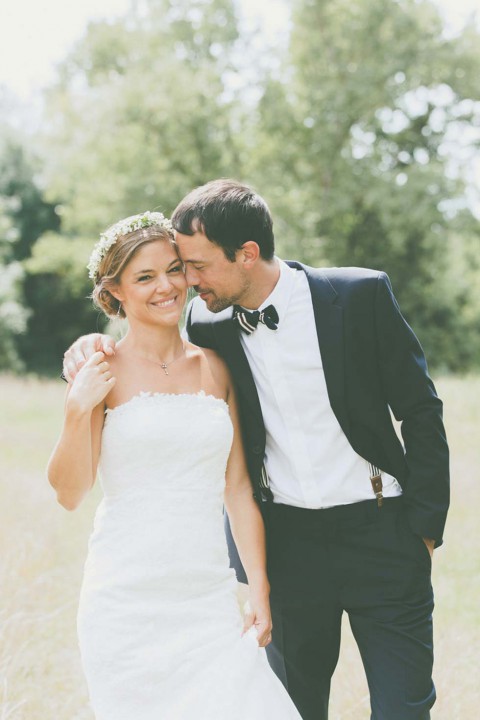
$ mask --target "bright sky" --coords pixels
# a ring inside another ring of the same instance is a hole
[[[130,4],[130,0],[81,0],[74,2],[67,0],[3,0],[0,12],[0,85],[6,86],[22,99],[27,100],[41,87],[53,81],[55,64],[63,59],[72,45],[82,34],[88,21],[93,19],[110,18],[124,14]],[[250,24],[261,23],[267,36],[271,39],[285,28],[288,22],[288,0],[239,0],[246,21]],[[478,0],[436,0],[444,11],[449,22],[454,28],[459,27],[478,6]]]
[[[55,64],[63,59],[73,44],[82,34],[89,20],[109,18],[123,15],[130,6],[130,0],[80,0],[74,3],[67,0],[3,0],[0,16],[0,85],[5,85],[18,96],[25,100],[40,87],[49,83],[54,78]],[[288,11],[285,0],[239,0],[245,22],[250,26],[262,23],[268,39],[285,29],[288,23]]]

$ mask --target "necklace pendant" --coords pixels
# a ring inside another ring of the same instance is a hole
[[[161,366],[164,371],[165,375],[167,375],[169,374],[167,368],[167,364],[165,363],[161,363]]]

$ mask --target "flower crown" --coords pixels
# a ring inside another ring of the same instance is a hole
[[[89,277],[96,282],[98,276],[98,272],[101,262],[108,252],[111,247],[117,242],[118,238],[122,236],[140,229],[146,228],[157,225],[165,229],[169,232],[173,233],[173,227],[169,219],[164,216],[161,212],[154,212],[146,211],[146,212],[131,216],[121,220],[112,226],[105,232],[100,235],[100,240],[95,246],[91,254],[87,267],[89,271]]]

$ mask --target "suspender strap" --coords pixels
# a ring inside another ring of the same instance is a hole
[[[273,502],[273,494],[270,487],[270,483],[268,474],[264,463],[262,466],[260,482],[260,487],[262,495],[267,502]]]
[[[382,507],[383,503],[383,486],[381,470],[375,466],[369,463],[370,480],[372,485],[373,491],[377,500],[378,507]],[[263,464],[261,472],[260,485],[261,492],[264,498],[268,502],[273,502],[273,494],[270,487],[269,479],[265,464]]]
[[[370,478],[372,486],[377,502],[378,507],[381,507],[383,503],[383,485],[381,471],[380,469],[370,463],[369,464]]]

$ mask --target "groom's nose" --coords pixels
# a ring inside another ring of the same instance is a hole
[[[199,284],[199,274],[191,265],[185,265],[185,276],[188,287],[192,287]]]

